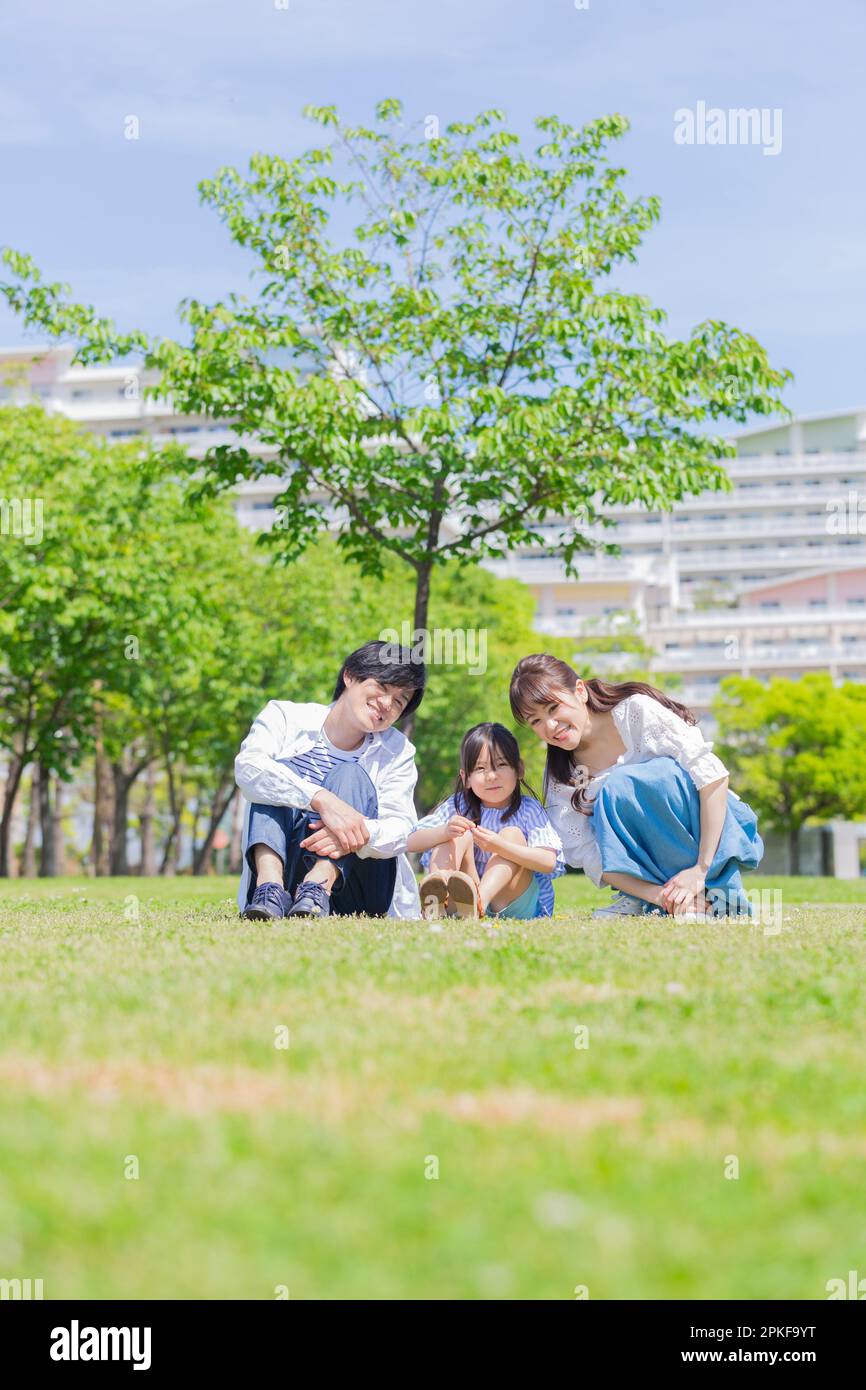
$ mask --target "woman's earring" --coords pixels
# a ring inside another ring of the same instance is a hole
[[[572,784],[579,790],[583,790],[588,784],[590,780],[589,768],[583,764],[577,764],[573,770],[572,779]]]

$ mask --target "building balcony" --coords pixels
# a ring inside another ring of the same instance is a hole
[[[723,647],[717,651],[695,650],[680,652],[659,652],[654,658],[652,664],[654,670],[672,672],[702,670],[727,674],[740,674],[745,668],[751,671],[784,667],[818,667],[862,665],[866,662],[866,641],[858,643],[836,644],[818,642],[805,644],[789,643],[761,645],[747,650],[739,646],[735,656],[727,654]]]
[[[866,564],[866,537],[853,539],[851,545],[839,545],[831,542],[810,546],[762,546],[753,550],[737,547],[694,553],[678,550],[676,558],[681,575],[694,574],[718,574],[732,571],[743,572],[755,570],[794,570],[833,567],[859,567]]]
[[[579,578],[566,574],[562,559],[538,551],[511,555],[504,559],[485,560],[484,566],[499,577],[517,578],[528,584],[543,583],[569,584],[598,582],[670,584],[673,568],[670,557],[645,555],[628,557],[589,553],[575,558]]]
[[[777,629],[803,625],[824,629],[834,623],[862,628],[866,635],[866,606],[833,605],[824,607],[794,607],[782,606],[778,608],[738,607],[718,611],[698,612],[665,611],[652,625],[653,641],[668,634],[675,636],[684,632],[703,632],[707,630],[723,630],[728,633],[759,628]]]
[[[768,455],[749,456],[744,453],[725,461],[723,466],[732,478],[767,476],[787,477],[795,474],[806,475],[813,473],[839,473],[846,476],[856,472],[866,472],[866,450],[837,452],[799,453],[784,456]]]
[[[766,536],[777,538],[789,536],[811,536],[828,534],[827,523],[831,514],[821,507],[818,515],[811,516],[805,513],[791,517],[761,518],[746,517],[714,521],[698,517],[682,520],[675,516],[671,519],[669,529],[665,530],[658,524],[621,523],[614,528],[586,533],[596,540],[621,544],[638,543],[662,545],[669,540],[672,553],[678,553],[678,547],[685,543],[728,537],[732,538]]]

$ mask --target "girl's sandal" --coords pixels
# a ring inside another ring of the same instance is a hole
[[[446,915],[446,902],[448,894],[447,878],[442,872],[433,872],[428,874],[420,881],[419,890],[422,907],[422,917],[426,920],[436,920]]]
[[[480,916],[478,894],[476,884],[469,875],[461,871],[453,871],[448,874],[447,880],[448,896],[448,915],[457,916],[464,918],[476,919]]]

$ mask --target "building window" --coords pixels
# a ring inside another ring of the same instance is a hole
[[[809,607],[816,608],[823,608],[827,607],[827,600],[823,598],[818,599],[809,599]]]

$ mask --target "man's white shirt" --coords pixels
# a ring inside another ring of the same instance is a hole
[[[257,716],[235,759],[235,781],[247,802],[307,810],[320,787],[297,774],[288,763],[315,746],[332,705],[271,700]],[[356,852],[360,858],[397,858],[397,876],[389,916],[421,919],[421,905],[416,879],[405,853],[407,839],[418,823],[413,799],[417,778],[414,745],[394,727],[369,735],[360,749],[357,761],[371,779],[379,801],[377,818],[364,818],[371,838]],[[238,901],[241,910],[246,907],[250,870],[245,860]],[[244,842],[245,846],[249,817],[249,804],[244,819]]]

